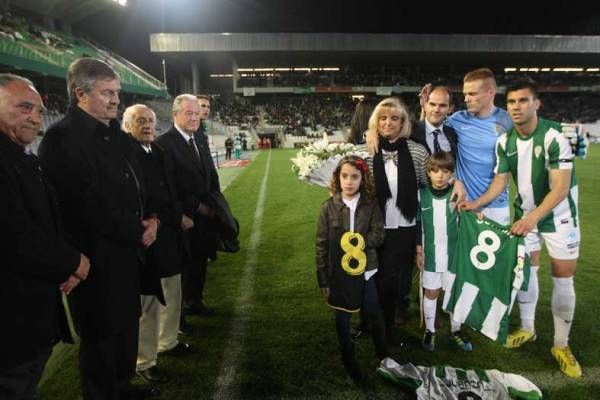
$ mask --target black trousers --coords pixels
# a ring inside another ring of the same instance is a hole
[[[34,360],[28,361],[16,367],[9,370],[4,370],[0,371],[0,400],[32,400],[37,399],[36,394],[37,386],[41,378],[45,366],[52,352],[52,348],[50,347],[40,352]]]
[[[389,356],[389,354],[383,319],[376,284],[373,277],[365,283],[363,303],[360,311],[364,310],[364,315],[370,326],[374,346],[379,360]],[[347,349],[351,347],[350,323],[351,313],[340,310],[336,310],[335,318],[338,341],[342,350]]]
[[[81,338],[79,359],[80,365],[81,382],[84,400],[120,400],[129,398],[130,382],[134,376],[138,349],[139,318],[135,319],[121,326],[108,337],[99,338]]]
[[[191,260],[185,263],[182,275],[182,286],[183,308],[184,309],[196,307],[203,303],[203,292],[205,284],[207,271],[208,256],[200,251],[202,250],[191,248]]]
[[[412,284],[412,276],[414,265],[414,259],[416,240],[416,228],[414,227],[403,227],[396,229],[386,229],[384,243],[378,252],[379,269],[375,275],[386,326],[389,333],[394,325],[394,321],[397,307],[401,309],[407,309],[410,304],[410,295]]]

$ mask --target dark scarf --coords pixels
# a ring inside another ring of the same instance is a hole
[[[412,157],[408,148],[407,140],[402,138],[392,143],[379,136],[379,150],[375,155],[373,159],[373,166],[376,190],[378,201],[382,211],[385,216],[385,205],[388,199],[392,196],[385,171],[383,155],[381,150],[397,152],[397,160],[396,164],[398,172],[398,189],[396,205],[402,214],[408,221],[412,221],[416,217],[417,203],[417,180]]]

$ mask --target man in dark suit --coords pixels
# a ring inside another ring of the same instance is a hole
[[[185,265],[183,273],[183,292],[184,314],[214,315],[214,310],[205,306],[203,299],[203,290],[205,284],[208,258],[216,258],[216,240],[211,229],[215,222],[215,211],[211,204],[211,193],[215,192],[220,193],[219,179],[210,152],[206,135],[200,122],[208,117],[208,100],[204,97],[199,98],[190,94],[183,94],[176,97],[173,104],[173,114],[174,126],[157,139],[158,144],[171,154],[175,163],[175,172],[178,196],[183,206],[182,228],[188,231],[191,260]]]
[[[423,108],[424,116],[424,120],[416,123],[410,138],[426,147],[430,154],[439,151],[443,151],[450,152],[455,159],[457,154],[457,137],[455,131],[450,127],[443,124],[447,116],[452,110],[452,95],[449,89],[444,86],[433,86],[425,103]]]
[[[173,160],[160,146],[154,143],[156,122],[156,117],[153,109],[141,104],[137,104],[127,108],[123,114],[122,129],[138,142],[137,148],[138,160],[143,170],[146,190],[146,213],[157,215],[160,222],[156,242],[147,249],[142,282],[142,315],[140,319],[140,326],[137,363],[137,373],[149,382],[160,383],[167,381],[166,377],[157,366],[157,356],[159,352],[173,351],[178,352],[189,352],[191,348],[189,344],[178,341],[182,298],[181,291],[181,274],[184,249],[183,245],[181,223],[182,214],[181,203],[177,201]],[[153,288],[155,277],[160,279],[160,289]]]
[[[40,160],[57,191],[66,231],[71,244],[90,258],[92,273],[87,281],[70,297],[74,319],[80,338],[80,374],[84,399],[118,399],[139,397],[130,386],[130,380],[135,375],[140,309],[140,286],[139,263],[144,257],[144,249],[154,242],[158,226],[157,218],[144,218],[143,174],[136,160],[134,143],[120,128],[116,119],[120,88],[120,77],[107,63],[91,58],[82,58],[73,62],[68,69],[67,80],[70,107],[64,118],[47,131],[40,148]]]
[[[68,328],[59,288],[68,293],[89,274],[89,259],[64,241],[54,192],[44,177],[36,157],[25,149],[32,142],[40,129],[44,107],[40,96],[30,81],[16,75],[0,74],[0,193],[0,253],[2,257],[0,272],[0,312],[4,321],[0,334],[0,399],[35,399],[36,388],[54,344],[59,340],[72,342]]]

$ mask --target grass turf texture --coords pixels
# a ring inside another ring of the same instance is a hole
[[[413,397],[375,375],[376,361],[370,338],[357,339],[357,355],[367,381],[360,387],[350,383],[343,369],[337,348],[333,315],[319,294],[314,268],[314,242],[316,223],[321,204],[328,196],[327,190],[300,182],[291,171],[289,161],[295,151],[273,150],[254,283],[254,295],[249,308],[249,319],[238,364],[234,390],[238,398],[357,398],[400,399]],[[600,146],[592,145],[588,160],[576,162],[580,186],[580,214],[583,244],[576,276],[577,307],[571,337],[571,346],[583,369],[583,379],[575,380],[563,377],[550,353],[553,336],[552,316],[550,310],[551,281],[547,256],[543,257],[539,276],[541,291],[536,324],[538,340],[515,350],[505,349],[474,332],[470,332],[475,350],[470,355],[453,349],[448,337],[449,326],[446,315],[440,315],[435,353],[427,353],[419,347],[423,329],[419,327],[416,301],[413,307],[413,319],[402,331],[405,348],[392,348],[394,358],[400,363],[409,361],[418,365],[448,364],[457,367],[473,366],[521,374],[535,382],[549,399],[600,399],[600,330],[597,325],[599,301],[596,293],[600,272],[595,262],[600,258],[599,189]],[[210,265],[206,287],[206,303],[219,309],[216,317],[190,317],[194,335],[182,338],[195,346],[196,353],[184,356],[159,356],[157,365],[171,377],[170,383],[160,385],[160,399],[195,399],[212,398],[229,335],[253,222],[258,193],[268,154],[263,152],[230,184],[225,193],[241,226],[242,250],[236,254],[220,254],[218,260]],[[80,397],[76,346],[58,345],[48,365],[39,390],[40,399],[76,399]],[[515,309],[511,320],[514,327],[518,325],[518,313]]]

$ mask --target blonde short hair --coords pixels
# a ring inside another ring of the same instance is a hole
[[[496,82],[494,74],[492,70],[488,68],[480,68],[469,72],[465,74],[463,81],[464,83],[479,80],[492,84],[492,87],[496,88]]]
[[[401,119],[402,125],[399,137],[402,138],[408,138],[411,133],[411,124],[408,110],[405,104],[399,99],[395,97],[388,97],[381,101],[375,106],[368,123],[368,130],[367,134],[377,136],[378,134],[378,125],[379,117],[384,108],[387,109],[391,109],[397,112]]]

